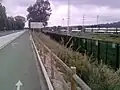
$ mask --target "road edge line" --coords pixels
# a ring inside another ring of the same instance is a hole
[[[31,38],[31,40],[34,48],[37,55],[37,57],[41,66],[42,71],[46,80],[47,85],[49,89],[50,90],[54,90],[51,82],[48,75],[46,70],[42,62],[39,54],[36,46],[34,41],[33,40],[32,35],[30,36]]]

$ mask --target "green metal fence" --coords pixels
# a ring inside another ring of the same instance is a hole
[[[73,44],[72,49],[75,50],[76,50],[83,53],[86,51],[87,51],[88,55],[93,55],[93,57],[95,57],[98,61],[99,63],[102,59],[103,63],[104,63],[110,66],[115,69],[119,68],[120,64],[120,44],[111,42],[103,41],[99,40],[95,40],[84,38],[76,37],[72,37],[71,41],[69,43],[67,47],[69,47],[72,42]],[[66,44],[69,40],[71,37],[71,36],[66,35],[62,35],[53,33],[45,33],[55,40],[59,42],[61,41],[61,37],[64,41],[64,44]]]

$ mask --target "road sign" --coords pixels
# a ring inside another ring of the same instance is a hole
[[[43,23],[39,22],[30,22],[30,28],[35,29],[39,29],[43,28]]]

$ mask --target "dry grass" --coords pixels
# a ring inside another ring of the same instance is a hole
[[[41,33],[36,33],[39,37],[53,52],[62,60],[69,66],[76,66],[77,70],[77,74],[93,89],[91,90],[120,90],[120,71],[119,69],[116,73],[115,71],[108,68],[107,66],[102,64],[102,62],[99,66],[94,60],[94,62],[89,58],[85,59],[85,57],[81,54],[77,52],[72,51],[70,48],[67,48],[50,39],[49,37],[44,35]]]

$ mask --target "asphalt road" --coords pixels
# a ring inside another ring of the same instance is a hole
[[[0,31],[0,37],[3,36],[10,34],[21,31],[19,30],[14,30],[16,31],[10,30],[12,31]]]
[[[32,52],[31,42],[29,37],[29,33],[28,32],[24,32],[26,33],[24,34],[15,40],[11,43],[9,44],[4,48],[0,50],[0,90],[17,90],[16,83],[20,80],[22,82],[23,86],[20,87],[20,90],[48,90],[47,87],[43,74],[40,69],[39,76],[38,75],[38,74],[36,66],[36,62],[33,51]]]

